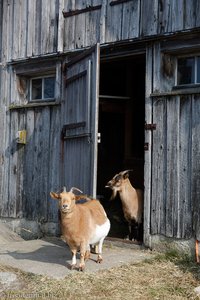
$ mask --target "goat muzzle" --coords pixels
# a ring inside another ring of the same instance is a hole
[[[105,188],[109,188],[112,189],[113,187],[110,181],[105,185]]]

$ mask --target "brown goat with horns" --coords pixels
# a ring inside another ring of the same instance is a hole
[[[127,170],[121,172],[117,174],[107,183],[106,187],[111,188],[113,192],[111,198],[113,200],[116,196],[118,191],[122,203],[122,207],[124,215],[125,218],[129,225],[129,238],[130,240],[134,239],[139,240],[140,238],[140,231],[142,227],[143,204],[143,191],[139,189],[135,189],[131,184],[129,178],[129,171],[131,170]],[[134,226],[134,231],[133,229]]]
[[[85,267],[85,260],[89,258],[90,250],[90,245],[98,245],[98,249],[99,251],[97,259],[97,263],[102,263],[102,248],[103,242],[108,233],[110,229],[110,222],[102,206],[99,201],[95,199],[91,199],[84,195],[75,195],[73,191],[77,190],[81,192],[78,188],[73,188],[67,193],[65,186],[62,193],[58,193],[52,192],[50,194],[53,199],[59,200],[59,206],[61,214],[61,228],[63,236],[70,249],[72,253],[72,262],[71,267],[72,269],[76,267],[76,255],[78,250],[80,250],[80,259],[79,270],[83,271]],[[82,204],[77,204],[77,200],[83,199],[86,198],[86,202]]]

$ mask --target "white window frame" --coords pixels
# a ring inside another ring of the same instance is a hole
[[[200,82],[197,82],[197,60],[198,56],[200,59],[200,53],[195,55],[194,54],[181,56],[178,56],[176,60],[176,68],[175,85],[176,87],[180,87],[184,86],[183,87],[187,86],[187,87],[196,85],[200,85]],[[178,60],[182,58],[194,58],[194,82],[192,83],[178,84]]]
[[[35,77],[30,78],[30,83],[29,87],[30,86],[29,100],[30,102],[47,101],[53,101],[55,100],[56,86],[56,74],[48,74],[50,75],[46,75]],[[46,78],[54,78],[54,97],[52,98],[44,98],[44,79]],[[36,79],[42,79],[42,98],[40,99],[33,99],[32,96],[32,81]]]

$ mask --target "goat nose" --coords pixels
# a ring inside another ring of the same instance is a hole
[[[111,187],[111,182],[109,181],[106,185],[105,187],[107,188]]]
[[[62,208],[63,206],[63,210],[64,209],[68,207],[68,205],[67,204],[63,204]]]

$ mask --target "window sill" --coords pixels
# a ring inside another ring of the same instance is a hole
[[[200,94],[200,85],[198,84],[194,84],[192,85],[176,86],[172,88],[172,90],[168,92],[159,92],[151,93],[151,97],[169,96],[183,95]]]
[[[56,102],[54,101],[50,102],[50,101],[47,102],[43,101],[38,102],[40,101],[36,102],[29,102],[26,104],[12,104],[9,106],[9,110],[21,109],[28,108],[42,107],[51,106],[59,106],[60,104],[60,102]]]
[[[186,84],[178,85],[173,87],[172,90],[182,90],[195,89],[200,88],[200,84],[199,83],[193,84],[195,83],[191,84]]]

